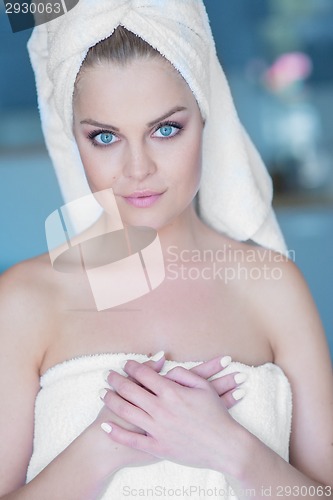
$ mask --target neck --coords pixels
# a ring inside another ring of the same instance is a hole
[[[170,246],[175,247],[180,251],[184,249],[192,250],[201,246],[202,236],[207,228],[198,216],[195,210],[194,203],[192,203],[177,219],[171,222],[159,230],[158,229],[158,234],[163,252],[165,253]]]
[[[172,247],[173,252],[179,253],[183,250],[191,250],[199,248],[205,244],[209,229],[198,216],[195,210],[194,203],[191,203],[184,212],[175,219],[158,230],[158,234],[163,254],[167,256],[169,247]],[[95,234],[108,234],[115,230],[108,216],[104,215],[91,227],[85,232],[87,240]],[[95,249],[96,254],[104,250],[105,240],[101,239],[97,243]]]

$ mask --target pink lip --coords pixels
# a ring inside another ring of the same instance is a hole
[[[129,196],[125,196],[124,198],[127,202],[133,206],[140,208],[144,208],[149,207],[155,203],[163,194],[163,191],[162,193],[158,193],[150,191],[146,190],[148,191],[137,191],[133,193]]]

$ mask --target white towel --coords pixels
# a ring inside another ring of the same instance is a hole
[[[147,361],[148,357],[142,354],[107,353],[80,357],[58,364],[47,371],[41,378],[41,389],[37,396],[35,408],[35,426],[33,452],[27,474],[27,483],[31,480],[80,434],[96,417],[103,404],[99,397],[99,390],[105,386],[104,374],[106,370],[112,369],[122,374],[121,363],[126,359],[134,359],[141,363]],[[222,373],[225,374],[237,371],[248,374],[244,385],[246,396],[230,410],[231,416],[288,462],[289,454],[289,443],[292,409],[292,396],[290,384],[284,373],[277,365],[270,363],[254,367],[233,361]],[[165,498],[175,496],[183,498],[191,497],[199,500],[211,497],[227,500],[237,500],[238,495],[231,493],[227,478],[222,474],[212,470],[188,467],[167,461],[161,461],[152,465],[137,467],[129,467],[122,469],[115,474],[102,497],[103,500],[115,499],[120,500],[134,496],[140,496],[139,491],[151,491],[140,497]],[[199,362],[180,362],[167,360],[161,371],[162,375],[176,366],[181,365],[188,369]],[[183,495],[172,494],[170,490],[183,492]],[[170,491],[164,496],[159,492]],[[211,378],[220,376],[222,371]],[[218,491],[214,496],[211,491]],[[130,490],[137,492],[131,495]]]
[[[72,132],[72,99],[75,79],[89,48],[110,35],[118,25],[122,25],[142,38],[155,48],[177,68],[193,91],[203,116],[206,120],[203,145],[203,170],[199,196],[200,215],[206,223],[215,229],[241,241],[250,239],[265,247],[286,253],[286,246],[272,208],[272,184],[271,179],[258,153],[239,121],[225,76],[218,59],[208,17],[202,0],[81,0],[74,8],[63,16],[35,28],[28,43],[28,49],[36,77],[39,107],[46,143],[66,202],[85,195],[90,192]],[[78,230],[91,224],[96,214],[88,213],[73,221]]]

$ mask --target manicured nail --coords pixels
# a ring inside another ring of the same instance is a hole
[[[245,394],[245,391],[242,389],[235,389],[237,390],[233,391],[232,395],[234,399],[235,400],[237,401],[243,398]]]
[[[108,390],[104,388],[99,391],[99,395],[101,399],[105,399],[104,398],[108,391]]]
[[[224,356],[220,361],[221,366],[224,368],[226,367],[231,363],[232,359],[230,356]]]
[[[247,375],[244,373],[237,373],[234,377],[234,379],[237,384],[241,384],[241,383],[245,382],[246,378],[247,380]]]
[[[127,363],[128,359],[124,359],[126,360],[122,360],[120,363],[120,368],[124,371],[126,363]]]
[[[103,380],[107,383],[109,384],[108,379],[107,381],[108,377],[108,376],[110,372],[111,371],[107,370],[103,372]]]
[[[157,362],[158,361],[164,356],[165,352],[162,350],[158,352],[154,355],[149,358],[149,360]]]
[[[102,430],[109,434],[112,430],[112,426],[110,424],[106,423],[102,423],[101,426]]]

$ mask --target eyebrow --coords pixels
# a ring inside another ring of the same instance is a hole
[[[157,119],[152,121],[152,122],[147,123],[147,127],[151,127],[169,117],[177,112],[186,110],[188,108],[181,106],[175,106],[170,110]]]
[[[147,122],[147,127],[151,127],[165,119],[171,116],[177,112],[187,110],[187,108],[182,106],[176,106],[172,108],[172,109],[165,113],[160,117],[148,123]],[[82,124],[87,124],[95,126],[106,129],[111,129],[115,131],[119,131],[119,128],[116,127],[110,124],[104,124],[91,119],[86,119],[79,122]]]

